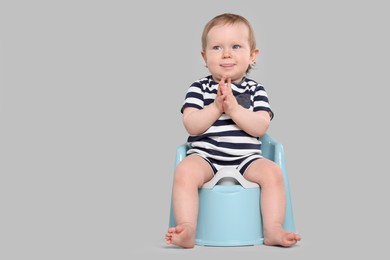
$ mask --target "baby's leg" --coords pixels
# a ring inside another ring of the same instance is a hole
[[[188,248],[194,247],[195,243],[196,230],[198,210],[198,190],[202,185],[213,177],[212,170],[209,164],[202,158],[196,155],[190,155],[183,160],[176,168],[173,187],[173,208],[177,227],[170,227],[166,235],[166,243],[177,245],[181,247]]]
[[[279,166],[270,160],[263,158],[255,161],[249,166],[244,175],[244,177],[248,180],[259,184],[261,188],[261,206],[263,222],[264,240],[264,244],[269,245],[283,246],[287,247],[295,244],[302,239],[300,236],[292,232],[287,231],[283,229],[284,215],[285,217],[286,197],[282,172]]]

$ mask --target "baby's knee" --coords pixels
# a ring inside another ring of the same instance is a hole
[[[266,167],[262,167],[261,172],[264,174],[260,174],[263,176],[263,181],[268,182],[266,183],[281,184],[283,183],[283,176],[282,169],[279,167],[280,166],[272,161],[268,161],[270,162],[266,164]]]
[[[272,163],[269,168],[268,175],[271,181],[275,182],[276,183],[283,183],[283,174],[281,169],[276,163]]]
[[[180,182],[185,181],[189,179],[190,179],[191,172],[189,168],[183,165],[178,165],[175,171],[174,177],[174,181],[176,182]]]

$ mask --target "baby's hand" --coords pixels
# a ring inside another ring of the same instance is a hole
[[[225,82],[226,78],[224,77],[220,80],[218,88],[217,97],[215,98],[214,103],[218,109],[221,113],[221,115],[224,111],[223,107],[223,103],[225,99],[224,91],[225,93],[226,91],[226,84]]]
[[[238,104],[237,100],[234,95],[231,86],[231,78],[228,78],[227,81],[222,88],[222,93],[224,98],[223,107],[224,112],[228,115],[230,115],[232,111],[236,108],[237,108]]]

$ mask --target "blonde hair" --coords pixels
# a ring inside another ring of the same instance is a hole
[[[247,19],[239,15],[235,14],[228,13],[224,13],[215,17],[206,24],[203,30],[201,41],[202,41],[202,50],[204,51],[206,50],[207,40],[207,36],[210,30],[214,27],[218,25],[224,25],[228,24],[230,25],[238,23],[242,23],[248,27],[249,31],[249,39],[250,50],[251,52],[255,50],[256,48],[256,41],[254,31],[251,25]],[[247,73],[252,69],[252,65],[249,65],[246,72]]]

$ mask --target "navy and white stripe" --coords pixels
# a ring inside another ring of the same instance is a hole
[[[195,136],[188,136],[188,141],[190,148],[187,154],[197,153],[203,157],[224,162],[228,165],[244,158],[250,155],[261,155],[261,143],[258,138],[252,136],[240,129],[228,115],[222,114],[220,118],[207,130],[202,134]],[[252,111],[267,111],[273,116],[269,103],[267,94],[263,86],[250,79],[245,78],[238,84],[231,84],[233,93],[239,100],[238,96],[248,99],[243,106]],[[210,75],[193,83],[188,90],[181,111],[183,112],[184,108],[189,107],[193,107],[198,109],[202,109],[206,106],[212,104],[216,98],[219,84],[213,80]]]
[[[210,165],[213,170],[214,173],[216,173],[222,168],[228,167],[232,167],[236,169],[243,175],[244,175],[246,170],[248,167],[254,160],[260,159],[263,157],[259,154],[253,154],[246,157],[246,158],[233,161],[223,161],[210,158],[206,158],[202,155],[200,154],[196,154],[204,158]]]

